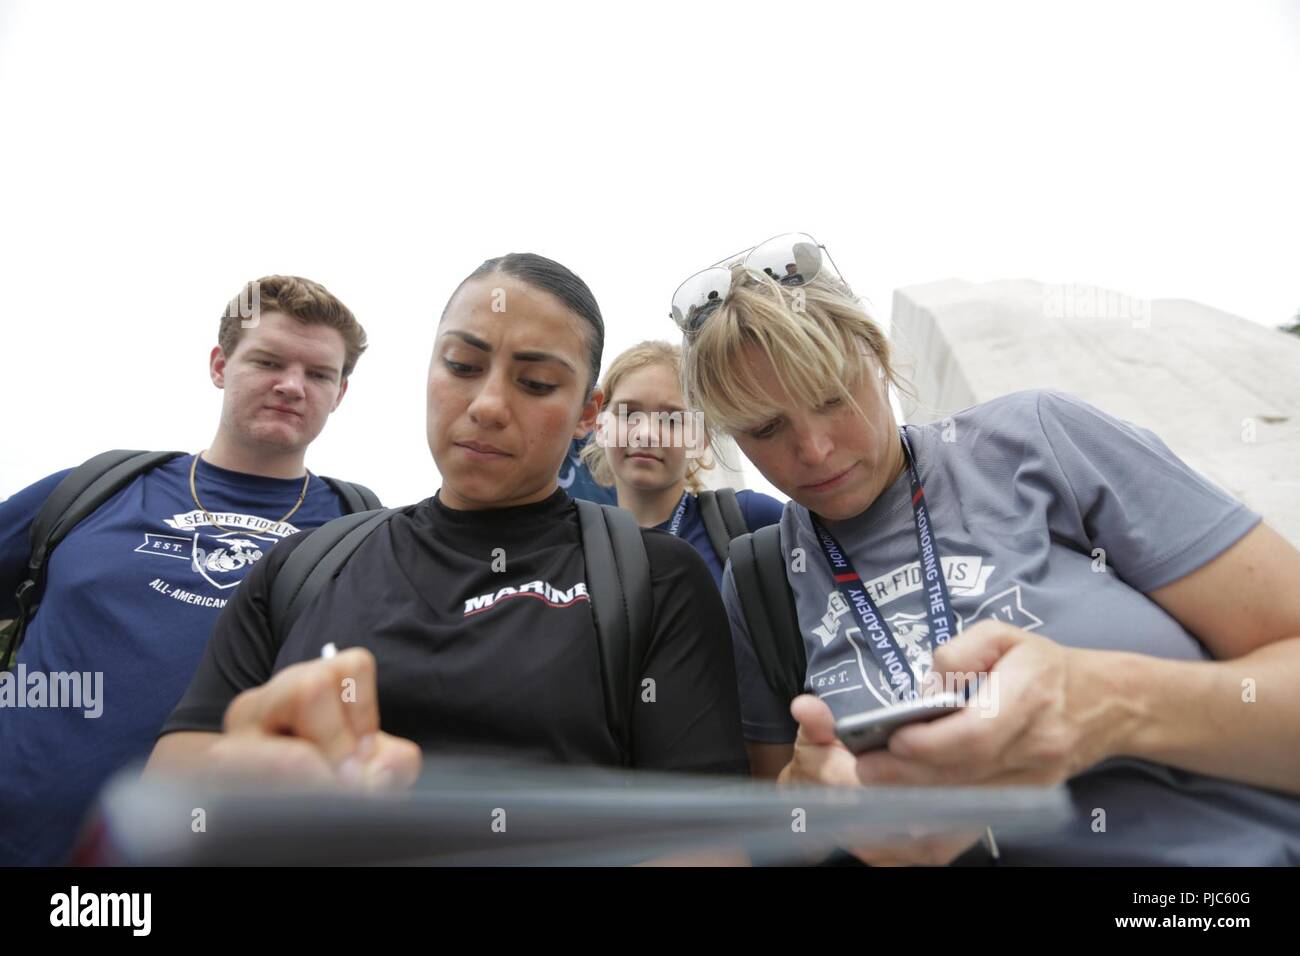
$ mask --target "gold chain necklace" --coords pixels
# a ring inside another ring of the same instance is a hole
[[[208,520],[212,526],[223,532],[235,530],[226,528],[217,523],[214,517],[201,503],[197,495],[195,480],[198,458],[208,449],[205,449],[193,457],[189,477],[189,485],[194,503]],[[283,523],[297,511],[305,499],[311,476],[309,470],[305,476],[302,489],[295,504],[276,524]]]

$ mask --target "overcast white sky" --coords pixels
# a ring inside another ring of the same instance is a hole
[[[657,2],[651,4],[494,2],[490,4],[0,3],[0,299],[4,324],[0,386],[9,432],[0,447],[0,497],[108,447],[201,449],[213,436],[221,400],[205,369],[223,306],[248,278],[281,271],[319,279],[351,306],[372,337],[347,398],[307,457],[311,470],[367,482],[391,505],[427,496],[438,485],[423,435],[423,382],[436,317],[455,284],[484,258],[509,251],[539,251],[572,266],[594,289],[610,326],[606,357],[645,337],[673,338],[667,303],[678,281],[722,256],[781,231],[806,230],[828,245],[848,279],[886,311],[894,287],[952,277],[1098,283],[1139,297],[1187,297],[1275,326],[1300,311],[1300,5],[1280,2],[971,3]]]

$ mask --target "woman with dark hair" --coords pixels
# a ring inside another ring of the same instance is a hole
[[[507,749],[558,762],[745,774],[734,668],[723,607],[703,561],[689,545],[666,534],[643,532],[652,608],[647,649],[635,672],[671,689],[651,705],[631,707],[625,743],[615,737],[602,693],[602,658],[587,587],[589,578],[575,504],[557,485],[557,473],[572,440],[589,432],[601,403],[596,383],[605,333],[599,307],[585,283],[564,266],[538,255],[513,254],[485,262],[457,287],[440,319],[427,381],[427,438],[443,484],[435,496],[400,510],[363,540],[337,574],[280,636],[271,625],[270,584],[287,559],[312,536],[304,533],[283,543],[249,575],[218,621],[198,673],[156,744],[150,767],[227,768],[301,781],[313,779],[379,788],[411,782],[418,771],[421,751]],[[351,678],[351,699],[338,690]]]

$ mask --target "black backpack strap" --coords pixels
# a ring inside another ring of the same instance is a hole
[[[31,548],[29,568],[43,567],[50,553],[76,525],[138,476],[184,454],[178,451],[155,452],[119,449],[105,452],[88,459],[64,478],[46,500],[31,526],[30,534]]]
[[[729,542],[750,530],[738,501],[737,495],[734,489],[728,487],[717,489],[716,498],[727,532]]]
[[[652,600],[649,563],[640,529],[630,511],[575,498],[580,525],[588,589],[599,648],[603,690],[607,716],[626,765],[632,764],[631,723],[632,706],[640,687],[641,671],[651,638]]]
[[[725,565],[729,548],[730,541],[726,533],[725,525],[714,491],[704,490],[695,495],[702,522],[711,545],[721,564]]]
[[[270,587],[270,625],[277,644],[282,644],[302,612],[338,572],[365,538],[402,509],[381,509],[363,511],[335,519],[313,530],[301,545],[296,546],[275,575]]]
[[[740,502],[736,501],[736,491],[730,488],[720,488],[714,492],[701,492],[694,497],[699,506],[699,517],[705,525],[709,543],[713,546],[719,562],[725,564],[731,552],[732,541],[749,531],[749,525],[745,523],[745,515],[740,509]]]
[[[738,596],[747,625],[748,633],[767,683],[784,700],[791,700],[803,692],[806,668],[806,654],[797,616],[794,599],[786,574],[785,561],[780,542],[779,525],[771,525],[739,537],[731,543],[731,566]]]
[[[712,546],[721,564],[725,565],[729,557],[731,542],[749,530],[738,502],[735,491],[730,488],[722,488],[715,491],[705,490],[696,495],[701,517]]]
[[[342,500],[349,514],[381,509],[383,505],[373,491],[363,485],[322,475],[321,478]]]
[[[138,476],[184,454],[178,451],[157,452],[117,449],[93,456],[66,475],[49,495],[31,524],[29,534],[29,555],[27,577],[19,586],[15,595],[18,608],[9,643],[0,659],[0,668],[6,667],[20,645],[26,629],[42,597],[49,555],[75,526]]]

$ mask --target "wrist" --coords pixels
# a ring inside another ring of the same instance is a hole
[[[1086,764],[1075,768],[1076,773],[1111,757],[1138,754],[1152,728],[1153,716],[1157,711],[1150,694],[1155,684],[1147,664],[1155,659],[1143,655],[1121,652],[1085,650],[1076,652],[1079,677],[1072,694],[1080,701],[1088,744],[1082,748]]]

